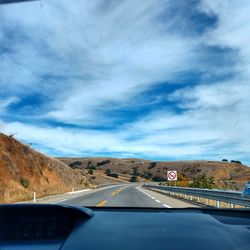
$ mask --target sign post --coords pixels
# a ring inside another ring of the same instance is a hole
[[[175,181],[175,185],[176,187],[177,175],[177,171],[167,171],[167,177],[168,181]]]

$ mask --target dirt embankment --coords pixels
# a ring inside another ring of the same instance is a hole
[[[21,143],[15,139],[0,133],[0,203],[4,203],[20,201],[32,199],[33,196],[33,192],[36,192],[38,197],[70,191],[73,189],[79,189],[87,187],[89,184],[82,170],[74,170],[58,160],[53,158],[48,157],[40,153],[35,151],[28,146]]]

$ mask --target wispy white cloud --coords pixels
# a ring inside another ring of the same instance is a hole
[[[250,25],[249,18],[250,4],[248,0],[238,1],[227,1],[203,0],[200,6],[201,10],[209,14],[214,13],[218,16],[218,23],[215,29],[210,30],[204,37],[204,42],[209,45],[214,45],[238,50],[239,54],[238,61],[238,71],[245,75],[246,73],[249,78],[250,68],[249,66],[250,62],[250,57],[249,59],[250,50],[249,42],[250,36]]]
[[[4,21],[11,27],[17,26],[21,31],[24,41],[17,36],[17,43],[12,46],[15,51],[12,59],[3,60],[6,66],[4,75],[1,81],[4,85],[9,78],[8,74],[13,74],[17,76],[11,84],[11,90],[28,86],[30,91],[41,91],[45,89],[48,95],[54,95],[54,102],[50,103],[51,111],[43,115],[65,122],[89,123],[96,119],[95,111],[108,102],[113,102],[117,104],[127,102],[139,92],[160,81],[166,81],[171,79],[178,73],[192,68],[192,60],[197,60],[194,56],[196,41],[168,32],[168,26],[172,27],[174,21],[170,19],[164,22],[164,32],[162,22],[158,19],[159,15],[170,6],[169,2],[148,1],[143,4],[139,4],[134,1],[125,1],[118,4],[111,1],[109,7],[105,7],[106,3],[100,6],[100,1],[62,1],[47,1],[42,4],[36,3],[27,3],[24,9],[21,5],[11,6],[10,10],[6,7],[3,11]],[[64,82],[52,82],[53,86],[39,79],[43,74],[52,75],[67,76]],[[72,78],[68,76],[76,76],[77,79]],[[36,15],[31,15],[35,11]]]
[[[233,157],[250,162],[248,151],[250,147],[249,131],[250,109],[249,93],[250,65],[250,24],[249,20],[250,6],[249,1],[202,0],[191,6],[191,13],[187,12],[185,2],[181,5],[174,1],[160,1],[150,0],[140,3],[134,0],[121,1],[78,1],[54,1],[32,2],[23,4],[0,7],[0,16],[2,25],[0,29],[0,85],[3,90],[3,100],[0,104],[3,116],[7,114],[9,105],[21,101],[23,97],[30,95],[43,95],[46,101],[35,110],[34,118],[41,119],[41,125],[34,124],[29,116],[29,122],[4,121],[4,132],[17,132],[20,139],[33,143],[47,152],[57,152],[65,155],[98,154],[107,152],[116,155],[176,158],[206,158]],[[139,118],[129,119],[131,112],[147,103],[148,99],[141,94],[162,82],[175,87],[170,91],[156,92],[163,104],[157,106],[151,105],[149,111],[142,114]],[[81,129],[44,125],[46,120],[81,126],[89,125],[96,126],[110,125],[113,130]],[[115,125],[116,118],[113,110],[118,111],[125,107],[128,108],[124,115],[123,124]],[[190,76],[197,74],[199,78],[195,83],[183,82],[179,76],[184,73]],[[213,26],[205,20],[214,20]]]
[[[10,105],[19,101],[18,98],[14,97],[8,97],[10,98],[0,100],[0,114],[3,112],[5,112],[6,108]]]
[[[42,127],[27,124],[15,123],[4,124],[2,131],[7,134],[11,133],[15,133],[18,138],[29,144],[33,144],[37,147],[39,147],[48,152],[56,150],[57,154],[62,155],[92,155],[109,154],[112,152],[113,155],[144,156],[153,158],[158,157],[179,157],[184,156],[189,157],[203,152],[205,150],[199,145],[183,145],[182,148],[185,152],[182,152],[174,145],[166,141],[164,143],[164,134],[162,138],[155,136],[145,138],[142,140],[127,140],[127,134],[121,131],[113,132],[104,132],[88,130],[80,130],[60,128]]]

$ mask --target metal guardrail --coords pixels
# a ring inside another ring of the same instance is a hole
[[[152,189],[164,191],[169,193],[169,194],[173,193],[182,194],[190,196],[203,198],[218,201],[217,206],[217,207],[221,207],[219,202],[224,202],[235,205],[239,205],[247,207],[250,207],[250,198],[242,197],[241,192],[228,191],[224,190],[216,190],[204,189],[192,188],[174,187],[166,186],[152,185],[144,184],[143,187],[150,189]]]

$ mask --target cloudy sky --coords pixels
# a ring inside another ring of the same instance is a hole
[[[137,157],[158,160],[203,159],[221,160],[223,158],[238,160],[250,165],[250,14],[250,0],[147,0],[143,1],[131,0],[45,0],[41,1],[6,5],[0,5],[0,130],[6,134],[15,133],[15,137],[37,149],[52,156],[94,156]]]

